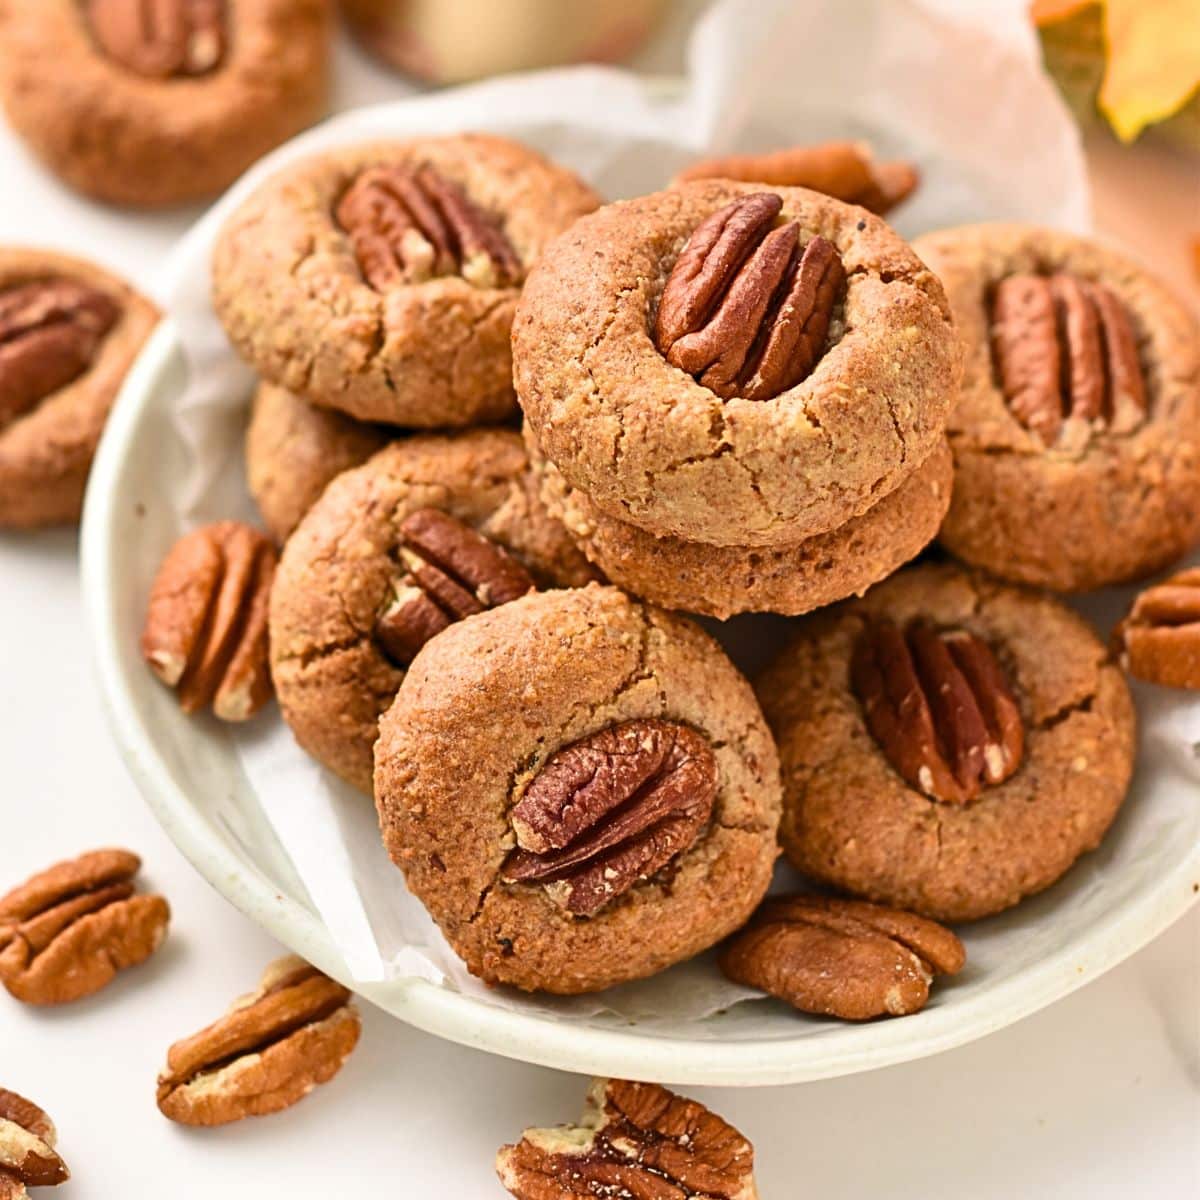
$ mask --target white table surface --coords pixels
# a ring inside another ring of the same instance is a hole
[[[74,1177],[59,1193],[66,1200],[246,1198],[500,1197],[491,1166],[495,1149],[526,1125],[574,1118],[586,1081],[442,1043],[368,1007],[361,1045],[337,1080],[285,1114],[214,1131],[189,1131],[165,1121],[154,1106],[154,1079],[170,1043],[214,1018],[234,995],[250,988],[279,947],[206,885],[159,830],[122,767],[105,728],[82,625],[75,534],[0,535],[0,891],[57,859],[103,844],[127,846],[144,856],[146,883],[168,894],[174,913],[170,936],[159,955],[94,998],[59,1010],[29,1010],[0,993],[0,1085],[28,1094],[51,1112]],[[694,1094],[745,1131],[756,1144],[763,1197],[929,1198],[1200,1197],[1200,908],[1166,933],[1109,975],[1017,1026],[936,1058],[839,1080],[768,1091],[695,1089]],[[0,127],[0,242],[40,243],[90,254],[145,284],[195,213],[141,219],[97,208],[69,194],[33,165],[14,137]],[[1138,152],[1136,169],[1100,142],[1093,149],[1099,219],[1198,301],[1185,253],[1186,237],[1200,233],[1196,164],[1155,151]],[[401,95],[404,86],[342,45],[338,107]],[[657,69],[678,64],[678,38],[669,36],[641,60]]]

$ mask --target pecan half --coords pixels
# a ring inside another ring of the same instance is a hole
[[[524,566],[505,550],[455,518],[439,510],[430,508],[415,510],[401,522],[399,556],[405,571],[392,582],[392,593],[375,626],[375,637],[390,661],[405,668],[427,641],[456,621],[511,601],[536,589],[534,581]]]
[[[965,963],[965,948],[954,933],[929,919],[873,904],[812,896],[799,896],[766,900],[747,927],[729,942],[719,958],[722,971],[733,981],[761,989],[802,1011],[852,1020],[864,1020],[884,1015],[901,1016],[917,1012],[925,1005],[934,975],[957,973]]]
[[[72,382],[90,367],[102,342],[121,314],[116,302],[105,293],[69,279],[47,279],[9,288],[0,294],[0,429],[34,407],[38,402]]]
[[[505,863],[501,875],[508,882],[541,882],[552,899],[571,914],[590,917],[641,880],[648,878],[693,845],[710,816],[717,790],[718,772],[713,750],[703,735],[681,724],[657,719],[642,719],[610,726],[552,754],[512,810],[511,819],[518,846]]]
[[[141,644],[143,656],[163,682],[177,690],[181,708],[190,714],[210,705],[218,718],[233,721],[247,719],[261,709],[270,697],[272,688],[268,666],[267,620],[269,595],[277,561],[274,547],[264,535],[239,521],[224,521],[199,528],[176,542],[162,563],[151,590]]]
[[[85,10],[93,38],[101,51],[114,62],[133,73],[151,78],[163,78],[204,75],[218,67],[224,58],[228,39],[226,0],[85,0]]]
[[[672,268],[659,302],[654,329],[655,344],[671,364],[696,377],[701,384],[723,398],[739,397],[765,401],[796,385],[810,373],[824,352],[829,326],[846,278],[841,259],[833,244],[818,234],[801,247],[797,222],[771,228],[783,205],[775,193],[756,193],[731,202],[698,225]]]
[[[458,275],[478,288],[510,287],[520,283],[523,273],[519,257],[500,226],[451,181],[427,164],[416,169],[396,165],[370,168],[360,174],[343,195],[336,208],[337,222],[350,237],[358,263],[368,283],[379,292],[398,285],[424,282],[435,277]]]
[[[141,865],[138,856],[123,850],[100,850],[53,866],[0,898],[0,981],[13,996],[32,1005],[55,1005],[79,999],[106,986],[119,970],[141,963],[157,949],[165,934],[171,911],[163,896],[137,894],[132,880]]]
[[[166,1070],[158,1077],[157,1106],[170,1119],[186,1125],[213,1126],[286,1109],[338,1073],[359,1039],[361,1020],[347,990],[298,957],[288,956],[269,964],[255,993],[237,1000],[227,1014],[195,1035],[177,1042],[169,1049]]]
[[[1126,307],[1109,288],[1096,282],[1061,273],[1048,276],[1024,274],[1007,277],[995,286],[991,301],[991,345],[997,380],[1012,414],[1047,445],[1055,444],[1067,419],[1079,419],[1094,427],[1126,433],[1142,422],[1148,405],[1135,334]]]
[[[753,1174],[753,1146],[741,1133],[705,1107],[654,1084],[598,1079],[590,1087],[585,1112],[579,1125],[525,1130],[520,1142],[500,1148],[495,1167],[503,1186],[519,1200],[567,1200],[571,1197],[606,1197],[642,1200],[758,1200]]]
[[[986,785],[1002,783],[1018,769],[1023,755],[1024,729],[1019,708],[1001,667],[986,643],[966,630],[937,631],[922,621],[912,621],[904,635],[888,620],[869,623],[856,643],[851,664],[851,684],[864,710],[867,726],[893,767],[911,785],[938,801],[963,804],[975,799]]]
[[[1114,630],[1114,644],[1125,670],[1137,677],[1164,686],[1200,690],[1200,568],[1189,568],[1142,592],[1135,601],[1129,613]]]
[[[40,1107],[17,1093],[0,1087],[0,1200],[23,1200],[27,1195],[27,1187],[55,1186],[69,1179],[70,1172],[55,1149],[57,1134],[52,1121]]]

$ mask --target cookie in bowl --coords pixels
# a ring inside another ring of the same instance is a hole
[[[514,376],[522,408],[543,455],[602,512],[657,536],[728,546],[787,546],[844,525],[895,490],[937,447],[958,383],[959,353],[942,286],[898,235],[868,211],[808,190],[707,180],[608,206],[577,222],[530,271],[513,330]]]
[[[858,599],[805,619],[795,640],[760,679],[756,689],[779,746],[784,788],[781,840],[787,858],[806,875],[856,895],[942,921],[967,921],[1001,911],[1058,880],[1080,855],[1098,846],[1122,804],[1133,772],[1136,715],[1124,677],[1088,624],[1055,599],[947,565],[931,564],[906,569]]]
[[[457,953],[485,981],[562,994],[584,993],[653,974],[714,944],[744,923],[768,887],[776,854],[779,790],[776,752],[752,691],[715,642],[689,620],[637,602],[613,587],[595,586],[530,595],[453,626],[426,645],[411,665],[393,705],[382,718],[375,753],[375,795],[386,848]]]
[[[415,427],[463,426],[507,418],[514,410],[510,334],[516,300],[527,271],[550,240],[600,201],[577,176],[517,142],[489,135],[467,134],[371,144],[325,153],[288,166],[260,186],[229,218],[216,243],[213,273],[213,305],[237,350],[263,377],[312,401],[363,420]]]
[[[1180,302],[1138,265],[1105,245],[1068,234],[1021,225],[985,224],[941,231],[918,239],[914,247],[944,281],[962,341],[965,366],[962,396],[947,425],[956,463],[955,488],[940,540],[954,555],[1005,579],[1072,593],[1144,577],[1178,560],[1200,537],[1200,327]]]
[[[264,154],[313,123],[323,112],[327,94],[332,27],[332,0],[94,0],[13,0],[0,6],[0,94],[12,125],[49,169],[78,191],[106,202],[140,208],[154,208],[195,201],[222,191]]]
[[[328,486],[285,545],[271,597],[269,627],[272,676],[283,714],[301,746],[342,778],[369,795],[372,784],[372,751],[380,715],[390,704],[419,647],[459,619],[508,602],[536,588],[580,585],[596,575],[562,528],[542,507],[519,434],[490,428],[446,436],[418,435],[390,444],[358,468],[342,473]]]
[[[111,407],[127,372],[159,318],[155,306],[126,283],[93,263],[44,250],[0,248],[0,529],[76,523],[79,519],[88,472]]]

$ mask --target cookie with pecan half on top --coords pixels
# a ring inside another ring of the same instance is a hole
[[[1124,677],[1088,624],[1056,600],[944,564],[906,569],[858,599],[805,619],[796,638],[759,680],[756,689],[779,746],[784,786],[783,849],[792,864],[811,877],[859,896],[944,921],[973,920],[999,911],[1054,883],[1085,852],[1098,846],[1126,796],[1135,756],[1135,712]]]
[[[776,752],[750,686],[712,639],[688,619],[637,602],[614,587],[595,586],[533,594],[453,626],[428,644],[412,665],[381,725],[375,752],[375,796],[386,848],[457,953],[484,980],[562,994],[584,993],[649,975],[706,949],[743,924],[767,889],[778,850],[779,786]]]
[[[583,585],[596,575],[560,525],[541,506],[520,436],[510,430],[482,429],[449,436],[418,435],[387,446],[361,466],[340,474],[327,488],[286,543],[272,590],[269,621],[271,672],[283,714],[302,747],[361,791],[371,792],[373,747],[380,715],[391,703],[407,668],[424,643],[455,622],[520,597],[534,588]]]
[[[947,230],[922,237],[913,245],[944,282],[963,346],[965,369],[962,396],[947,425],[956,465],[954,497],[939,539],[953,554],[1002,578],[1071,593],[1142,577],[1173,563],[1200,537],[1200,325],[1176,298],[1134,262],[1100,243],[1063,233],[1021,225],[987,224]]]
[[[260,186],[229,218],[214,250],[214,308],[238,351],[266,378],[312,401],[363,420],[423,428],[461,426],[504,419],[514,411],[510,334],[516,302],[527,271],[550,240],[600,201],[578,177],[517,142],[489,135],[466,134],[370,144],[333,151],[289,165]]]

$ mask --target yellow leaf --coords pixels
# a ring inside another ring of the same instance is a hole
[[[1098,102],[1117,135],[1124,141],[1133,141],[1146,126],[1170,117],[1184,105],[1200,85],[1200,0],[1106,0],[1104,29],[1109,56]]]

